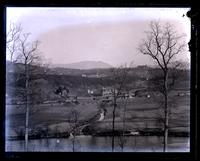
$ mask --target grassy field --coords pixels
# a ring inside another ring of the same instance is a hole
[[[80,123],[92,119],[92,123],[89,125],[97,132],[110,131],[112,126],[112,111],[113,107],[111,102],[107,104],[103,107],[107,110],[107,112],[103,121],[97,121],[100,115],[99,101],[90,98],[79,100],[79,104],[74,104],[70,103],[66,104],[43,104],[32,107],[30,118],[30,134],[35,132],[42,131],[50,134],[61,133],[65,133],[69,132],[69,114],[72,109],[78,111],[79,115],[78,119]],[[149,98],[141,97],[130,98],[126,100],[119,99],[117,104],[116,117],[116,130],[122,130],[123,126],[124,112],[124,108],[126,108],[125,117],[125,129],[133,131],[153,129],[162,128],[162,123],[160,119],[159,119],[162,115],[162,108],[161,108],[158,100],[160,100],[159,96]],[[169,125],[170,131],[177,132],[189,132],[190,106],[190,100],[189,96],[181,96],[173,95],[169,97],[175,104],[170,102],[171,107]],[[16,136],[21,134],[24,128],[25,120],[25,111],[23,106],[11,105],[6,105],[6,116],[8,136]]]

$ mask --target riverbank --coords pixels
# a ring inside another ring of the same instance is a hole
[[[74,152],[72,151],[79,152],[112,152],[112,136],[98,136],[84,135],[80,135],[76,137],[75,142],[73,149],[73,138],[69,137],[70,138],[59,138],[37,139],[30,139],[29,144],[28,151],[31,152]],[[115,145],[114,152],[163,152],[163,136],[125,136],[122,143],[122,137],[115,136]],[[168,137],[168,147],[167,152],[190,152],[190,146],[189,137]],[[25,141],[23,140],[6,140],[6,152],[23,152],[26,150],[24,149]],[[124,145],[122,148],[122,144]]]
[[[143,131],[141,130],[136,132],[126,131],[125,132],[121,131],[115,131],[114,136],[118,137],[121,136],[163,136],[163,132],[161,130],[157,129],[150,129],[152,130]],[[58,138],[69,138],[70,136],[70,134],[65,132],[66,133],[45,134],[47,135],[41,134],[29,135],[29,139],[41,139]],[[102,137],[113,136],[113,135],[112,131],[103,131],[105,132],[100,132],[91,134],[91,133],[78,134],[77,136],[83,135],[84,136],[95,136]],[[169,131],[168,137],[189,137],[190,135],[190,133],[188,132],[175,132]],[[20,135],[22,136],[9,136],[8,135],[7,140],[24,140],[25,135]]]

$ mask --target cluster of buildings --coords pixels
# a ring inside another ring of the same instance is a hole
[[[121,98],[125,99],[129,98],[142,97],[151,98],[153,94],[154,95],[159,95],[159,93],[154,91],[153,93],[153,91],[149,91],[149,90],[145,88],[142,88],[138,89],[126,91],[123,91],[123,90],[120,92],[118,96]],[[115,89],[115,92],[113,88],[109,87],[105,88],[104,86],[103,88],[98,90],[97,89],[91,90],[93,89],[88,89],[88,94],[91,96],[100,96],[104,99],[109,99],[113,97],[113,95],[118,93],[117,89]],[[180,96],[188,96],[190,95],[190,91],[186,91],[188,90],[184,91],[177,91],[175,95]]]
[[[110,88],[112,87],[106,87],[108,88],[103,87],[102,89],[97,89],[99,90],[95,89],[94,90],[92,89],[88,89],[88,94],[91,96],[101,96],[106,99],[108,99],[112,97],[113,97],[113,95],[118,93],[118,90],[116,89]],[[138,90],[122,91],[117,95],[121,98],[128,98],[141,97],[145,97],[150,98],[151,96],[149,92],[145,89],[138,89]]]
[[[81,77],[90,78],[99,78],[106,77],[106,75],[105,74],[101,74],[97,73],[95,74],[82,74]]]

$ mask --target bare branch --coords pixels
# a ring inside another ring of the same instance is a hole
[[[7,33],[6,38],[7,36],[7,41],[6,42],[7,44],[17,40],[18,39],[19,39],[20,34],[22,30],[21,24],[17,25],[16,26],[13,22],[12,24],[11,22],[10,29]]]
[[[152,57],[163,71],[165,71],[168,69],[168,65],[173,57],[178,54],[182,52],[185,46],[185,43],[181,44],[177,43],[183,38],[183,35],[176,35],[177,32],[174,29],[172,25],[168,23],[164,26],[162,27],[159,22],[151,22],[150,25],[150,31],[146,32],[147,36],[146,40],[143,40],[143,43],[139,45],[139,52],[145,55],[148,55]]]
[[[10,57],[10,61],[13,62],[17,61],[14,58],[15,54],[17,51],[17,47],[19,39],[21,34],[22,28],[21,29],[21,24],[17,25],[13,23],[11,23],[9,31],[7,32],[6,39],[6,43],[7,55],[11,56]]]
[[[170,106],[168,98],[168,91],[170,90],[170,86],[168,85],[169,81],[168,76],[169,78],[169,70],[168,72],[169,65],[174,57],[178,54],[182,52],[183,52],[185,44],[185,43],[180,44],[180,40],[182,37],[181,35],[177,35],[177,33],[174,29],[172,25],[168,24],[167,24],[161,28],[161,25],[157,22],[151,22],[150,27],[150,32],[147,33],[147,37],[143,44],[139,46],[139,49],[140,53],[148,55],[152,57],[157,63],[162,70],[162,76],[160,80],[156,78],[156,82],[158,85],[159,89],[163,95],[164,103],[163,108],[164,106],[164,122],[163,126],[164,132],[164,143],[163,150],[165,153],[167,146],[168,131],[169,119],[169,114],[170,116],[169,110],[169,106]],[[174,76],[172,84],[174,84],[175,78]],[[161,81],[161,85],[157,82]]]

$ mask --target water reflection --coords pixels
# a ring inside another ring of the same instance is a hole
[[[162,152],[162,142],[163,138],[162,137],[152,136],[130,136],[125,138],[126,142],[124,144],[123,152]],[[110,137],[103,137],[81,136],[77,136],[75,142],[75,151],[88,152],[111,152],[111,142],[112,138]],[[71,139],[61,138],[52,138],[50,139],[40,139],[30,140],[29,143],[29,151],[44,151],[51,152],[53,151],[58,152],[63,151],[68,152],[72,152],[73,144],[72,146],[72,141]],[[169,137],[168,142],[168,151],[179,152],[189,152],[189,138],[185,137]],[[24,151],[24,142],[25,141],[22,140],[18,141],[6,141],[6,151]],[[115,143],[115,151],[121,153],[122,149],[120,145],[120,138],[116,136]]]

